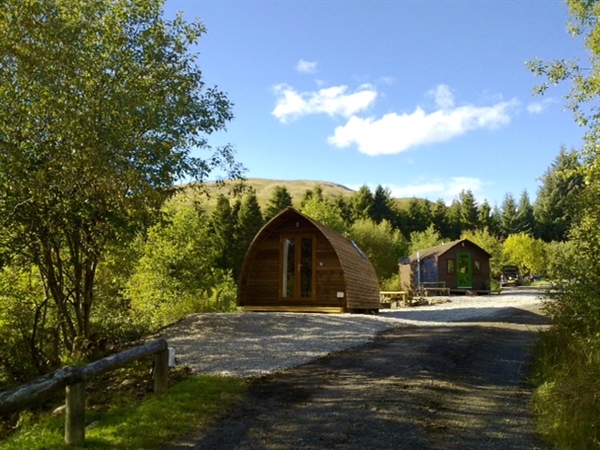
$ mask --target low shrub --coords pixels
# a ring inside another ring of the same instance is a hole
[[[557,328],[540,334],[535,349],[535,360],[531,379],[536,387],[533,401],[533,405],[538,421],[538,430],[552,448],[582,450],[600,448],[600,374],[600,335],[591,339],[575,335],[561,328]]]

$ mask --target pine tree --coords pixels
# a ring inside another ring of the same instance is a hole
[[[264,217],[265,222],[269,221],[285,209],[289,207],[293,206],[292,198],[289,192],[285,186],[281,186],[277,185],[274,189],[273,193],[269,201],[265,210]]]
[[[232,270],[234,263],[234,255],[236,246],[232,237],[235,231],[237,220],[232,211],[229,199],[221,193],[217,198],[217,203],[215,209],[212,213],[210,219],[210,225],[212,232],[213,245],[217,254],[215,265],[218,268],[225,270]]]
[[[412,198],[409,202],[409,205],[407,213],[407,219],[406,230],[410,235],[414,232],[421,232],[426,230],[432,223],[432,214],[429,202],[423,199]]]
[[[478,229],[483,230],[487,230],[491,232],[493,218],[492,217],[492,209],[487,200],[484,200],[482,204],[479,206],[478,221]]]
[[[447,237],[453,240],[459,239],[462,232],[462,210],[461,203],[456,199],[454,199],[451,204],[447,211],[447,215],[448,233]]]
[[[352,208],[353,221],[370,218],[372,217],[372,212],[374,204],[374,199],[373,195],[368,186],[364,185],[359,188],[359,189],[350,199],[351,208]]]
[[[536,222],[536,236],[547,242],[554,241],[565,241],[572,224],[576,216],[575,209],[576,197],[582,192],[584,185],[583,178],[579,170],[581,165],[576,151],[568,152],[562,147],[559,154],[542,178],[542,185],[539,189],[534,207],[534,215]]]
[[[505,237],[519,232],[518,225],[518,220],[517,216],[518,210],[516,202],[514,198],[511,193],[506,193],[502,206],[501,211],[500,230],[502,235]]]
[[[448,219],[448,207],[442,199],[438,199],[434,205],[432,209],[432,222],[436,231],[444,238],[449,238],[451,234]]]
[[[479,213],[476,201],[472,191],[470,190],[463,190],[459,195],[459,199],[461,206],[461,217],[462,231],[469,230],[473,230],[477,229],[478,225],[478,219]]]
[[[391,194],[389,190],[378,185],[375,191],[371,212],[371,218],[374,222],[378,224],[385,220],[391,221],[393,217],[392,202]]]
[[[250,191],[244,198],[241,205],[238,216],[237,225],[235,231],[236,248],[233,267],[233,277],[237,280],[239,276],[245,255],[252,241],[264,224],[264,220],[261,211],[256,195],[255,191]]]
[[[530,201],[529,196],[527,190],[524,190],[521,196],[518,207],[517,218],[517,226],[518,232],[521,232],[533,235],[535,227],[534,209]]]

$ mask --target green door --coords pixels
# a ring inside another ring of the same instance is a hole
[[[457,256],[457,288],[473,288],[473,282],[472,261],[470,253],[458,253]]]

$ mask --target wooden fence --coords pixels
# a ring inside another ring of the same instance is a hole
[[[66,392],[65,433],[65,442],[70,445],[85,445],[85,389],[87,381],[99,375],[124,366],[133,361],[155,354],[155,359],[153,379],[154,392],[160,394],[167,392],[167,377],[169,362],[169,351],[166,340],[160,339],[155,341],[112,355],[82,367],[70,366],[63,368],[10,391],[0,392],[0,414],[12,411],[42,400],[48,397],[58,389],[65,388]]]

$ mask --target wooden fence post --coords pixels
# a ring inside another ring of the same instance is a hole
[[[163,394],[167,392],[168,367],[169,351],[167,347],[165,349],[155,354],[154,381],[154,392],[158,394]]]
[[[65,436],[65,442],[70,445],[77,446],[83,446],[85,443],[85,412],[86,382],[81,382],[66,387]]]

